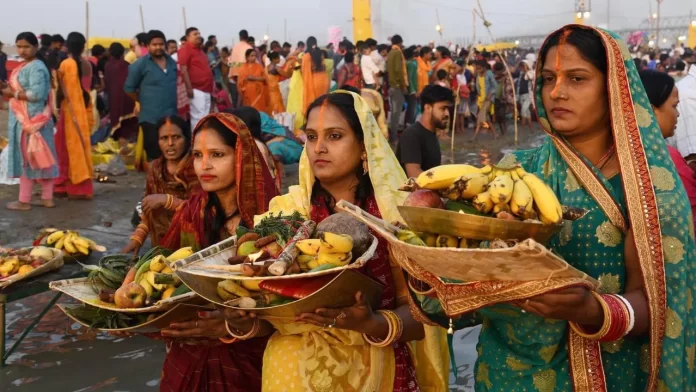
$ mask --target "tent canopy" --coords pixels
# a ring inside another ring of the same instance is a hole
[[[476,48],[479,51],[484,51],[491,52],[503,50],[513,49],[517,47],[519,45],[517,45],[513,42],[497,42],[499,43],[495,43],[487,45],[477,45]]]

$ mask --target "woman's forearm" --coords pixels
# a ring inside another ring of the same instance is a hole
[[[404,342],[408,342],[416,340],[422,340],[424,337],[424,328],[422,324],[414,320],[410,312],[408,305],[404,304],[393,310],[402,321],[403,323],[403,331],[401,336],[397,341]],[[363,333],[376,339],[382,340],[387,338],[389,331],[389,325],[385,316],[380,313],[376,313],[371,322],[367,324]]]

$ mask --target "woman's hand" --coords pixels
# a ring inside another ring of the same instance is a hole
[[[121,251],[122,254],[133,254],[137,255],[142,245],[136,241],[132,240],[131,239],[128,243]]]
[[[225,326],[225,321],[222,317],[221,313],[216,310],[211,312],[198,312],[198,318],[190,321],[173,323],[168,327],[160,332],[163,337],[174,338],[202,338],[217,339],[229,336]]]
[[[243,335],[248,333],[252,330],[253,326],[257,319],[256,313],[246,311],[227,308],[219,307],[222,314],[229,327]],[[224,322],[223,325],[224,328]]]
[[[376,329],[375,326],[378,322],[377,317],[380,317],[373,312],[370,305],[362,293],[358,292],[355,297],[357,303],[351,307],[334,309],[319,308],[313,313],[303,313],[296,317],[294,321],[307,323],[326,328],[329,327],[355,331],[360,333],[364,333],[369,335]]]
[[[601,326],[604,319],[604,313],[601,305],[588,289],[583,287],[573,287],[544,294],[521,301],[516,301],[512,303],[527,312],[532,313],[544,318],[551,319],[571,321],[579,324],[591,326]]]
[[[167,200],[167,195],[163,194],[156,194],[152,195],[147,195],[142,201],[142,210],[144,214],[149,214],[155,210],[164,207]]]

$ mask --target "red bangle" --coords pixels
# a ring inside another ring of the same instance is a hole
[[[628,310],[625,305],[620,299],[613,295],[602,295],[602,297],[605,301],[610,311],[611,322],[611,326],[606,335],[597,339],[601,342],[613,342],[622,338],[625,334],[628,328],[629,322],[629,317]]]

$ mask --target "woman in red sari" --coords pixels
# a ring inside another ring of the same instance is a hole
[[[239,105],[249,106],[253,107],[260,112],[266,112],[268,107],[268,85],[264,68],[262,65],[257,62],[257,56],[254,49],[248,49],[245,54],[247,62],[239,69],[238,84],[238,89],[242,97],[242,101]]]
[[[203,191],[193,196],[179,207],[168,232],[162,242],[163,246],[170,249],[191,246],[199,250],[232,236],[239,225],[252,227],[254,215],[264,213],[271,198],[278,194],[268,169],[247,127],[237,118],[229,114],[217,113],[203,118],[193,132],[193,153],[194,167]],[[234,392],[260,391],[262,357],[268,339],[260,338],[237,342],[229,338],[224,321],[214,315],[205,314],[197,320],[171,324],[169,329],[161,330],[162,337],[175,339],[168,344],[168,352],[163,369],[160,391],[187,391]]]

